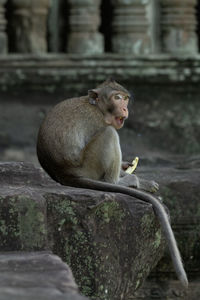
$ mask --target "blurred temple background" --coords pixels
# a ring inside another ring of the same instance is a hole
[[[67,98],[87,94],[88,90],[110,77],[114,78],[131,91],[133,99],[130,105],[130,116],[120,134],[124,159],[131,160],[136,155],[140,157],[141,166],[161,167],[175,166],[179,168],[200,168],[200,21],[200,0],[31,0],[0,0],[0,161],[28,161],[38,164],[35,149],[38,128],[47,111],[58,102]],[[163,297],[161,288],[153,288],[148,284],[136,299],[184,299],[181,293],[176,291],[172,293],[169,286],[170,298]],[[194,286],[194,292],[199,288],[200,266],[189,261],[188,266],[192,277],[198,284]],[[200,242],[196,242],[193,255],[199,259]],[[150,285],[158,279],[153,278]]]
[[[0,0],[0,160],[25,160],[37,163],[35,152],[35,144],[38,127],[46,112],[51,106],[66,98],[86,94],[88,89],[92,88],[109,77],[113,77],[128,88],[132,92],[134,100],[130,106],[131,113],[125,129],[120,133],[123,145],[126,139],[130,138],[123,149],[125,156],[129,158],[136,154],[150,162],[170,161],[169,156],[180,154],[195,155],[199,153],[200,147],[199,113],[200,105],[199,99],[200,59],[199,51],[200,39],[200,1],[192,0],[61,0],[7,0]]]

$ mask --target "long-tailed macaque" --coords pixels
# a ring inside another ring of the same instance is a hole
[[[158,190],[158,185],[152,181],[141,180],[135,175],[126,174],[123,169],[128,166],[122,164],[122,155],[117,130],[123,127],[125,119],[128,118],[128,106],[130,95],[126,89],[112,80],[108,80],[96,88],[88,91],[88,95],[78,98],[73,98],[62,102],[55,106],[47,115],[39,131],[37,147],[38,158],[42,166],[53,179],[64,185],[121,193],[132,196],[152,204],[155,212],[160,222],[168,244],[174,266],[178,277],[185,287],[189,284],[185,273],[174,235],[169,222],[168,217],[162,204],[151,194],[146,192]]]

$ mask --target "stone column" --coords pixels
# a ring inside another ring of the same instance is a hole
[[[151,32],[150,34],[151,26],[151,21],[148,15],[149,9],[149,5],[151,5],[151,0],[111,0],[113,7],[113,18],[112,27],[113,31],[112,42],[112,51],[116,53],[127,54],[133,54],[137,55],[144,54],[150,54],[152,46],[151,43]]]
[[[6,22],[4,14],[5,12],[4,3],[5,5],[6,0],[0,0],[0,54],[8,52],[7,51],[7,36],[5,32]]]
[[[14,51],[24,53],[38,53],[47,51],[47,17],[49,6],[50,0],[33,0],[35,1],[27,0],[12,0],[13,16],[12,20],[12,24],[14,40]]]
[[[160,10],[161,32],[161,46],[162,52],[165,52],[175,54],[193,54],[198,52],[197,40],[196,27],[196,8],[197,0],[160,0]]]
[[[47,27],[48,23],[47,20],[50,3],[50,0],[32,0],[31,3],[31,20],[32,24],[31,29],[32,33],[30,38],[31,48],[31,52],[35,53],[40,52],[47,52]]]
[[[68,0],[69,6],[69,29],[70,31],[67,38],[67,52],[71,53],[82,54],[86,54],[90,55],[103,53],[104,49],[104,42],[102,34],[99,33],[98,30],[100,23],[100,10],[99,8],[100,4],[100,0]]]

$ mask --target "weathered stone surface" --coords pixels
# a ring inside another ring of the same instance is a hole
[[[114,1],[112,3],[113,7],[112,36],[112,52],[117,53],[129,54],[131,53],[135,55],[147,54],[151,53],[151,40],[149,32],[150,31],[149,27],[151,26],[151,20],[148,19],[147,11],[149,7],[149,1],[133,0],[128,0],[130,1],[122,0]]]
[[[167,55],[156,55],[140,56],[136,58],[132,55],[128,54],[124,55],[116,54],[106,54],[89,56],[68,54],[49,54],[41,56],[37,55],[22,55],[10,54],[6,56],[0,56],[0,90],[5,91],[12,87],[17,88],[17,91],[21,91],[20,87],[24,86],[28,89],[41,92],[48,91],[52,93],[61,89],[67,92],[75,93],[87,91],[88,85],[93,87],[96,82],[101,82],[105,80],[107,76],[115,76],[120,82],[133,87],[139,83],[145,88],[148,83],[153,84],[158,84],[160,88],[163,88],[162,84],[169,85],[174,88],[173,84],[193,84],[199,81],[200,75],[199,69],[200,63],[200,55],[194,55],[175,56]],[[47,86],[51,83],[51,87]]]
[[[172,225],[176,236],[179,247],[189,279],[189,287],[187,291],[183,290],[179,283],[174,276],[173,268],[169,256],[164,256],[161,260],[144,285],[135,295],[135,299],[168,299],[173,300],[177,299],[188,300],[195,300],[200,298],[200,242],[199,235],[200,213],[199,207],[200,191],[200,164],[198,159],[179,160],[175,168],[170,167],[158,168],[152,169],[152,168],[140,170],[140,175],[147,178],[151,177],[152,178],[160,183],[160,193],[170,212]]]
[[[70,31],[67,35],[67,52],[71,53],[91,55],[100,54],[104,53],[104,39],[102,34],[98,30],[100,23],[100,10],[99,8],[100,4],[100,0],[69,0],[69,25]]]
[[[10,41],[13,49],[10,49],[14,52],[27,53],[38,53],[47,52],[47,42],[46,38],[47,34],[47,17],[48,11],[50,4],[49,0],[32,1],[28,0],[21,0],[23,1],[15,0],[11,0],[11,7],[12,17],[10,26],[12,27],[12,37],[13,41]]]
[[[10,252],[0,253],[0,300],[58,300],[86,300],[86,298],[79,295],[78,290],[73,278],[70,268],[64,263],[63,263],[59,257],[48,252]]]
[[[71,188],[62,186],[53,182],[39,170],[28,164],[20,163],[0,163],[0,197],[1,205],[0,209],[1,221],[0,231],[1,235],[0,250],[33,250],[52,249],[54,253],[59,255],[71,267],[77,283],[84,294],[90,296],[94,299],[131,299],[134,292],[141,284],[152,268],[158,261],[162,255],[163,243],[159,224],[150,205],[136,199],[118,194]]]
[[[117,0],[113,1],[87,0],[70,0],[50,1],[51,7],[49,12],[49,4],[48,0],[35,1],[25,0],[10,0],[8,7],[9,23],[13,23],[14,35],[15,41],[13,41],[13,35],[8,34],[9,42],[10,45],[14,44],[15,51],[36,53],[46,51],[46,41],[49,45],[48,50],[53,51],[57,50],[60,51],[59,47],[52,47],[52,41],[64,44],[66,35],[68,42],[67,50],[71,53],[83,53],[89,55],[100,54],[104,51],[103,42],[107,25],[103,28],[104,36],[99,31],[99,25],[106,24],[112,25],[112,31],[109,30],[113,46],[112,51],[116,53],[132,54],[137,55],[153,53],[157,53],[157,49],[165,52],[182,54],[186,53],[193,54],[197,53],[198,33],[196,29],[196,23],[199,23],[196,13],[199,9],[197,0]],[[64,23],[65,30],[65,34],[58,23],[63,17],[66,19]],[[52,4],[56,2],[61,3],[64,13],[58,9],[58,6]],[[58,24],[57,29],[52,31],[52,27],[51,20],[54,25]],[[52,32],[57,33],[57,38],[52,40]],[[10,8],[10,3],[14,3],[14,9]],[[104,2],[109,2],[109,6],[104,6]],[[107,15],[107,9],[110,5],[109,13]],[[161,45],[160,49],[155,44]]]
[[[84,195],[84,198],[80,197],[83,192],[78,191],[73,193],[69,199],[64,198],[56,205],[58,197],[54,196],[48,196],[48,215],[50,230],[49,241],[52,243],[53,251],[65,259],[72,268],[75,277],[80,286],[83,293],[91,296],[95,299],[128,299],[140,285],[150,270],[151,266],[156,264],[157,256],[161,256],[161,235],[157,228],[158,225],[154,217],[153,211],[149,211],[146,205],[137,201],[133,203],[131,198],[126,200],[124,196],[117,196],[104,193],[98,196],[96,192]],[[59,239],[61,242],[61,248],[58,243]]]
[[[5,54],[7,51],[7,41],[6,26],[6,22],[7,24],[5,17],[5,10],[4,6],[6,2],[6,0],[0,0],[0,54]]]
[[[198,52],[198,44],[196,31],[197,21],[196,14],[196,10],[197,0],[160,0],[160,10],[161,14],[160,17],[161,25],[160,23],[161,31],[161,36],[162,52],[175,53],[181,55],[189,53],[191,54],[194,53],[194,54]]]
[[[114,194],[100,193],[85,190],[83,195],[81,189],[73,189],[60,186],[52,181],[39,169],[35,170],[31,164],[7,163],[0,164],[1,200],[5,200],[3,204],[10,202],[12,194],[23,195],[25,190],[30,192],[34,190],[47,200],[47,215],[46,219],[48,225],[45,229],[48,236],[48,243],[44,236],[44,230],[41,238],[38,234],[40,227],[35,229],[35,234],[29,231],[32,235],[33,247],[38,236],[40,246],[42,239],[44,247],[49,247],[71,265],[73,271],[76,278],[81,277],[80,283],[86,293],[91,292],[91,277],[93,281],[93,289],[98,288],[97,276],[102,280],[103,284],[99,289],[103,291],[106,277],[111,269],[115,273],[109,264],[119,266],[121,256],[123,263],[117,270],[117,275],[113,274],[111,287],[115,285],[116,280],[121,288],[125,282],[120,281],[120,274],[125,270],[133,275],[130,261],[126,266],[125,254],[135,255],[135,245],[126,249],[125,237],[135,234],[132,228],[138,228],[138,224],[133,224],[133,218],[141,216],[141,210],[145,210],[144,227],[146,231],[146,225],[151,219],[150,231],[155,235],[155,230],[152,213],[147,206],[139,201],[126,200],[119,194],[115,199]],[[195,300],[199,298],[200,269],[199,264],[200,257],[199,228],[200,219],[199,212],[199,202],[200,192],[199,188],[200,168],[200,160],[196,159],[178,160],[176,164],[169,161],[152,161],[152,166],[143,168],[139,166],[137,170],[138,174],[147,178],[152,178],[160,183],[160,194],[169,208],[173,227],[189,278],[189,291],[183,291],[175,276],[169,255],[163,257],[142,288],[137,291],[134,297],[126,295],[124,299],[163,299],[169,299]],[[23,198],[20,205],[13,205],[14,210],[18,206],[18,220],[12,217],[13,209],[10,210],[9,235],[16,230],[11,227],[18,228],[17,234],[13,236],[12,245],[7,232],[5,223],[1,223],[0,229],[2,241],[0,246],[5,247],[5,242],[15,249],[26,249],[29,245],[23,243],[23,231],[19,234],[21,226],[28,224],[30,213]],[[37,211],[38,204],[34,206],[36,219],[38,223]],[[125,215],[128,207],[132,215]],[[145,245],[141,243],[140,246],[143,252]],[[164,167],[153,167],[161,163]],[[1,221],[7,218],[3,213]],[[43,218],[38,221],[43,225]],[[112,247],[113,257],[109,251]],[[22,225],[16,227],[15,222]],[[115,242],[121,243],[119,248]],[[93,265],[93,257],[95,257],[95,265]],[[26,221],[22,224],[23,216]],[[4,205],[1,212],[6,209]],[[29,224],[33,224],[31,218]],[[80,267],[76,268],[77,262]],[[27,204],[31,203],[29,198]],[[21,209],[23,204],[25,210]],[[112,228],[117,229],[115,233]],[[18,243],[14,242],[17,238]],[[92,274],[96,275],[94,279]],[[126,226],[127,234],[124,226]]]

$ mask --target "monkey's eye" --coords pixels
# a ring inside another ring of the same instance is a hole
[[[124,99],[124,100],[129,101],[130,97],[129,99],[129,96],[125,96]]]
[[[117,95],[114,95],[114,99],[117,100],[123,99],[121,98],[123,97],[119,94],[115,94]]]

